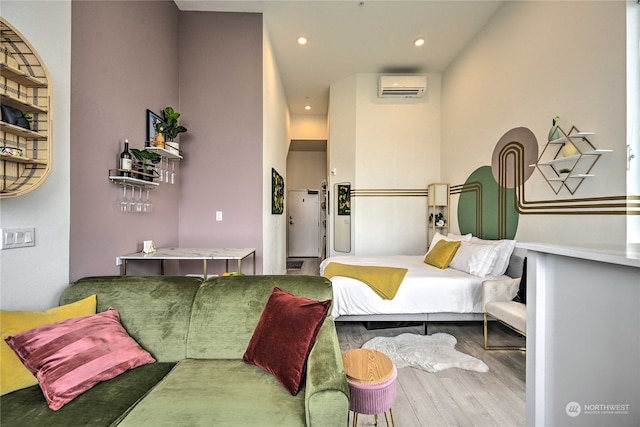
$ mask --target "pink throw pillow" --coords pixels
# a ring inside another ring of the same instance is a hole
[[[293,295],[275,287],[266,304],[243,357],[244,362],[255,365],[274,375],[283,386],[293,395],[297,395],[303,382],[308,356],[315,343],[317,335],[326,317],[331,304],[331,300],[319,301]]]
[[[57,410],[98,383],[113,378],[130,369],[146,364],[155,362],[154,358],[130,337],[120,322],[120,316],[117,310],[110,307],[107,311],[93,315],[73,318],[61,322],[44,325],[6,337],[5,340],[25,365],[37,378],[49,406],[53,410]]]

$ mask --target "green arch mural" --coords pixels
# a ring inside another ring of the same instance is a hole
[[[513,239],[517,231],[519,216],[515,208],[515,190],[511,188],[501,188],[495,180],[490,166],[482,166],[474,171],[466,181],[460,194],[458,206],[458,221],[461,234],[471,233],[475,236],[485,239]]]

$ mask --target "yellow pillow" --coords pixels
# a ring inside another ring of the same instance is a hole
[[[0,345],[0,395],[38,384],[37,380],[23,364],[17,356],[10,348],[4,340],[6,336],[25,331],[41,325],[59,322],[70,318],[96,314],[96,295],[92,295],[84,299],[67,305],[49,309],[45,311],[16,311],[0,310],[0,331],[2,338]]]
[[[442,269],[444,269],[448,267],[461,243],[460,241],[453,241],[439,240],[432,250],[427,253],[424,262]]]

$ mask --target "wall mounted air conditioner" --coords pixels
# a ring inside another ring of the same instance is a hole
[[[392,75],[388,76],[379,76],[379,86],[378,97],[394,97],[415,98],[419,98],[424,96],[426,92],[427,82],[427,77],[423,75],[406,75],[402,76],[398,75]]]

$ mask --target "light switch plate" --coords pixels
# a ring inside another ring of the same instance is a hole
[[[26,227],[24,228],[6,228],[0,229],[0,234],[1,238],[0,243],[0,249],[9,249],[27,247],[35,246],[35,227]]]

